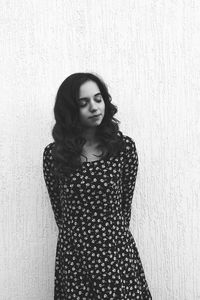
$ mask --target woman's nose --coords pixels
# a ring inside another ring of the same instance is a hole
[[[96,110],[97,106],[96,108],[96,104],[95,101],[91,100],[90,105],[90,110],[93,110],[91,111]]]

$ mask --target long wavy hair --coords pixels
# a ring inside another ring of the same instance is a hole
[[[79,118],[79,112],[80,108],[78,102],[80,86],[87,81],[94,81],[98,86],[102,95],[105,105],[105,112],[103,120],[96,130],[96,137],[100,142],[99,147],[103,149],[103,147],[107,149],[107,153],[105,157],[115,156],[124,148],[124,144],[122,132],[118,130],[120,121],[113,117],[118,111],[116,105],[112,104],[112,98],[104,81],[100,77],[93,73],[74,73],[65,79],[60,86],[57,92],[54,108],[55,124],[52,130],[52,134],[55,144],[52,150],[52,155],[54,163],[54,173],[59,177],[68,176],[72,171],[81,166],[81,162],[80,158],[83,146],[86,142],[86,140],[83,136],[84,128],[81,124]],[[102,158],[104,155],[104,151],[102,151]]]

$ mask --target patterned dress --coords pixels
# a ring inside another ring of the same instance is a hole
[[[51,151],[54,146],[54,142],[46,146],[43,153],[43,174],[57,225],[59,231],[56,250],[55,271],[54,300],[91,300],[100,299],[119,300],[152,299],[135,241],[130,230],[131,206],[138,168],[138,157],[135,142],[128,136],[123,135],[126,147],[118,156],[87,162],[83,162],[81,166],[63,179],[57,179],[53,174],[53,163]]]

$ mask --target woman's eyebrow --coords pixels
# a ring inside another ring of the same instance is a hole
[[[85,100],[90,99],[86,97],[82,97],[82,98],[77,99],[80,100]],[[93,96],[96,96],[101,95],[100,91],[99,93],[97,93]]]

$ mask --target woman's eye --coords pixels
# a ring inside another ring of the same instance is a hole
[[[96,98],[97,103],[98,102],[101,102],[102,98],[103,97],[100,97]]]
[[[86,106],[88,102],[86,100],[82,100],[79,102],[79,106],[81,107],[85,107]],[[99,98],[95,98],[95,101],[100,102],[102,101],[102,96],[97,97]]]
[[[81,106],[79,107],[84,107],[87,103],[83,101],[81,101],[79,105]]]

